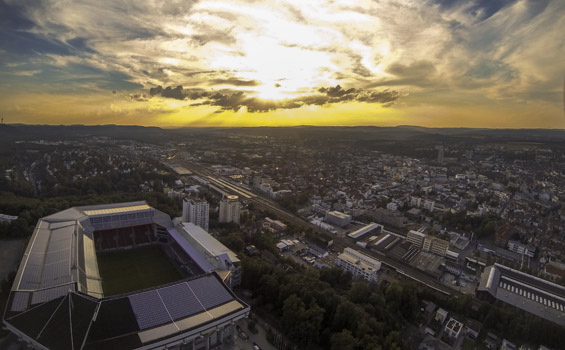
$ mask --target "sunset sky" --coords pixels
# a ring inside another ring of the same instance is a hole
[[[565,56],[565,1],[561,0],[433,0],[331,1],[309,0],[275,1],[213,1],[101,0],[93,1],[49,0],[0,0],[0,115],[8,123],[59,124],[130,124],[169,127],[179,126],[394,125],[416,125],[432,127],[565,128],[564,102]]]

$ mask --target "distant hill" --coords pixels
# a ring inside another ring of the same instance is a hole
[[[39,125],[12,124],[8,125],[2,125],[7,128],[4,133],[0,129],[0,134],[11,140],[20,140],[24,141],[35,140],[47,140],[51,141],[60,140],[77,140],[92,136],[116,138],[120,139],[159,143],[159,141],[163,141],[165,131],[157,127],[128,126],[120,125],[99,125],[95,126],[75,125]]]
[[[166,129],[155,127],[129,126],[119,125],[99,125],[95,126],[79,125],[47,125],[1,124],[0,129],[0,142],[23,140],[78,140],[86,137],[99,136],[159,144],[167,142],[176,137],[181,138],[191,134],[233,134],[255,136],[263,136],[293,138],[305,138],[368,140],[399,141],[408,140],[436,142],[559,142],[565,141],[565,131],[561,130],[537,129],[490,129],[468,128],[428,128],[417,126],[404,125],[392,127],[364,126],[345,127],[341,126],[310,126],[280,127],[246,127],[224,128],[188,128]]]

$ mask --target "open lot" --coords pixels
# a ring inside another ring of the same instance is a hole
[[[156,245],[152,245],[133,249],[107,252],[102,252],[97,254],[99,268],[102,279],[102,286],[105,296],[115,295],[152,287],[172,282],[182,279],[183,277],[177,270],[160,246]]]

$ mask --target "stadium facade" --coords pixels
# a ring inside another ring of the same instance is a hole
[[[205,260],[200,256],[191,257],[199,251],[182,240],[182,236],[172,237],[173,223],[168,215],[151,207],[145,201],[70,208],[39,220],[24,254],[14,281],[2,323],[32,349],[209,349],[233,340],[235,336],[235,322],[249,315],[249,307],[232,292],[223,279],[231,274],[217,269],[200,269],[194,261]],[[97,252],[133,248],[145,245],[160,245],[177,267],[185,272],[182,279],[174,282],[124,294],[109,296],[104,295],[102,280],[98,267]]]

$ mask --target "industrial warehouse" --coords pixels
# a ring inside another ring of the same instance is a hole
[[[531,313],[565,327],[565,287],[507,267],[499,264],[495,264],[485,268],[479,285],[477,289],[477,297],[487,300],[500,300]]]

